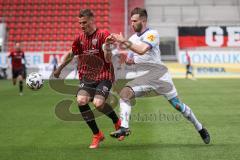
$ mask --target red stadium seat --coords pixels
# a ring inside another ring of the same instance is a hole
[[[15,29],[11,28],[13,29],[9,29],[8,33],[11,35],[15,34]]]
[[[37,24],[39,28],[45,28],[46,24],[45,24],[42,22],[41,22]]]
[[[38,4],[34,4],[32,5],[33,15],[35,16],[39,15],[38,14],[39,5]]]
[[[50,48],[51,44],[47,41],[46,41],[43,46],[45,51],[48,51]]]
[[[109,21],[109,17],[107,16],[103,16],[103,20],[107,22]]]
[[[12,43],[15,41],[22,41],[26,42],[26,48],[31,51],[50,50],[65,50],[71,48],[71,44],[74,39],[75,35],[79,33],[80,30],[77,17],[80,9],[85,8],[90,8],[94,10],[96,17],[97,25],[103,28],[109,28],[109,9],[110,5],[108,0],[5,0],[4,3],[0,3],[0,15],[6,16],[7,25],[9,29],[8,36],[8,43]],[[46,42],[53,45],[44,48],[42,44]],[[36,43],[41,44],[36,46]]]
[[[24,9],[19,7],[17,4],[14,4],[11,7],[12,10]],[[5,9],[8,9],[6,6],[4,6]],[[3,5],[0,5],[0,6],[3,6]],[[2,8],[0,7],[0,8]],[[10,8],[9,9],[10,9]]]
[[[8,28],[14,28],[15,27],[15,23],[10,23],[10,22],[7,24]]]
[[[61,9],[67,11],[68,9],[66,4],[64,4],[64,0],[63,1],[61,5]]]
[[[22,30],[21,28],[17,28],[14,30],[14,34],[19,35],[21,34]]]
[[[9,42],[10,42],[14,41],[14,37],[16,36],[9,34],[8,37]]]
[[[36,35],[37,37],[37,41],[44,41],[44,39],[42,34],[38,34]]]
[[[20,18],[19,16],[19,20],[22,18],[22,20],[20,21],[25,22],[31,22],[31,20],[29,16],[25,16],[27,17],[23,17]]]
[[[43,35],[44,41],[51,41],[51,35]]]
[[[31,17],[32,16],[32,12],[29,10],[25,10],[24,12],[24,16]]]
[[[26,35],[30,34],[29,29],[28,28],[24,29],[24,27],[21,32],[23,34],[21,35]]]
[[[8,42],[7,47],[9,51],[13,49],[15,44],[16,43],[11,42]]]
[[[34,23],[38,22],[38,17],[34,16],[31,17],[31,22]]]
[[[36,17],[36,21],[31,23],[31,27],[34,28],[38,28],[39,27],[38,23],[35,22],[37,22],[37,18]]]
[[[21,40],[21,35],[15,35],[14,38],[15,41],[21,41],[22,39]]]
[[[57,36],[59,41],[63,41],[65,36],[66,35],[60,34]]]

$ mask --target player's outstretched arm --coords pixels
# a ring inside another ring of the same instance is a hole
[[[71,51],[69,51],[65,56],[65,57],[62,64],[60,64],[60,66],[55,70],[53,74],[55,76],[53,77],[59,78],[59,74],[60,75],[62,70],[65,66],[71,62],[74,56],[73,52]]]
[[[146,53],[147,51],[151,49],[151,46],[149,44],[145,43],[137,44],[133,43],[129,43],[128,40],[123,37],[122,33],[118,34],[113,34],[113,39],[118,42],[126,45],[127,48],[140,55],[142,55]]]

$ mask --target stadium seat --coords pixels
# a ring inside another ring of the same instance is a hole
[[[97,16],[96,19],[101,28],[109,28],[109,6],[110,8],[109,0],[44,0],[7,0],[2,4],[0,0],[0,14],[6,16],[7,27],[9,28],[8,37],[8,44],[11,44],[15,41],[22,41],[26,43],[26,49],[30,51],[35,51],[45,50],[44,45],[35,45],[35,43],[40,43],[42,44],[46,42],[52,44],[46,50],[60,50],[69,49],[73,40],[75,35],[80,31],[78,22],[76,17],[78,16],[80,9],[85,8],[89,8],[93,9]],[[62,41],[61,45],[57,44]],[[31,42],[31,44],[27,43]]]

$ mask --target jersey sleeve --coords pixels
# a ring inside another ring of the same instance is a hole
[[[156,46],[156,45],[160,45],[159,44],[160,39],[159,41],[159,35],[157,31],[153,30],[151,30],[147,32],[142,41],[150,45],[152,48]]]
[[[78,38],[77,36],[72,44],[72,51],[74,55],[78,55],[81,54],[81,47],[80,38],[78,35]]]

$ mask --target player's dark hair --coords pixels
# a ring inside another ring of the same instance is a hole
[[[93,17],[94,17],[94,16],[93,12],[89,9],[81,9],[79,14],[79,18],[84,17],[90,17],[88,18]]]
[[[131,16],[136,15],[134,14],[139,14],[139,17],[143,17],[147,18],[148,16],[146,9],[137,7],[135,8],[131,11]]]

